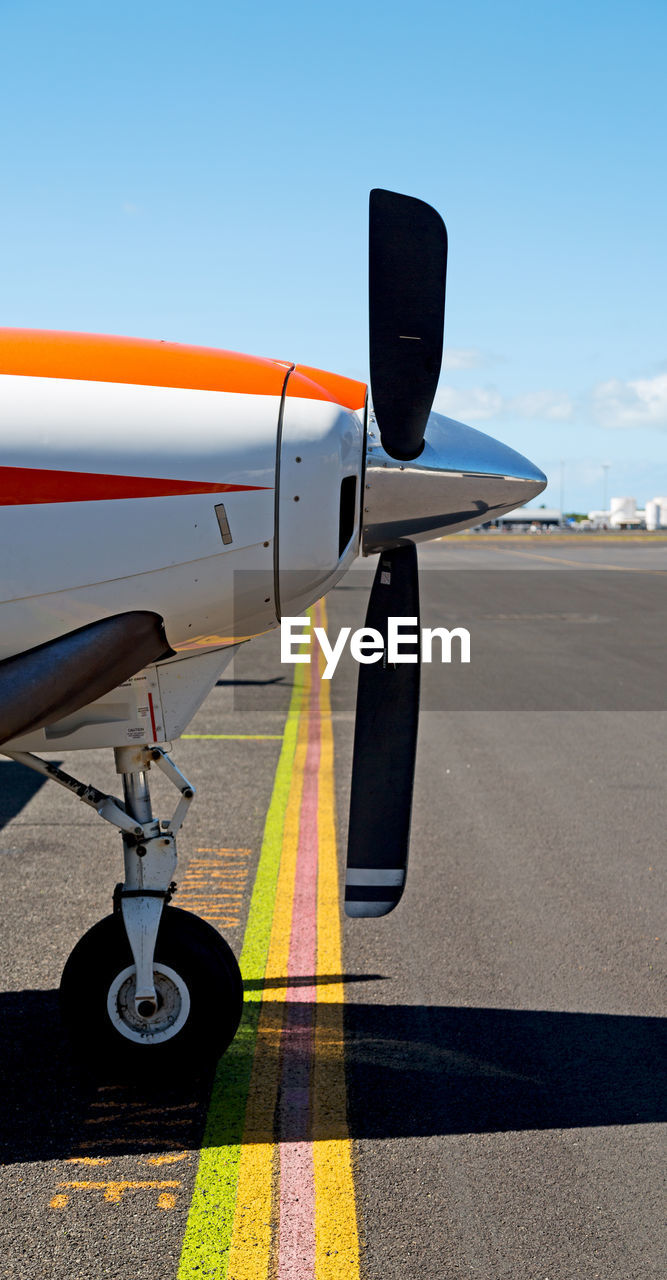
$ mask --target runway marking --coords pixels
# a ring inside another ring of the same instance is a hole
[[[306,980],[341,973],[341,945],[333,777],[333,745],[328,683],[321,679],[321,668],[315,663],[297,668],[241,956],[241,966],[247,985],[245,1013],[237,1038],[218,1066],[177,1280],[198,1280],[203,1274],[221,1280],[359,1280],[359,1252],[350,1140],[347,1134],[342,1005],[344,985]],[[314,611],[321,626],[325,624],[322,604]]]
[[[596,534],[589,531],[584,534],[575,534],[574,539],[581,543],[582,549],[596,546],[619,545],[629,546],[640,545],[664,545],[667,540],[665,533],[655,533],[648,531],[634,532],[629,535],[602,533]],[[454,536],[445,535],[433,541],[441,543],[446,541],[450,550],[461,544],[487,545],[487,535],[461,533]],[[546,535],[549,545],[573,547],[573,534],[558,535],[550,533]],[[514,534],[502,533],[501,537],[503,546],[507,543],[526,543],[527,537],[526,533]],[[499,535],[491,534],[488,545],[495,546],[495,538]],[[543,539],[544,535],[538,534],[537,538]]]
[[[89,1103],[78,1133],[74,1138],[72,1152],[63,1162],[66,1166],[82,1166],[82,1171],[97,1166],[113,1166],[118,1157],[135,1157],[138,1181],[128,1180],[126,1167],[121,1179],[110,1170],[107,1183],[100,1184],[86,1180],[69,1183],[62,1181],[56,1183],[57,1194],[49,1202],[51,1209],[63,1210],[71,1198],[67,1187],[80,1190],[102,1186],[116,1187],[121,1180],[128,1189],[152,1186],[166,1190],[181,1183],[149,1184],[141,1175],[141,1165],[163,1166],[187,1161],[198,1145],[202,1119],[202,1100],[192,1096],[174,1099],[173,1093],[161,1102],[149,1093],[144,1100],[138,1100],[134,1086],[113,1086],[99,1085]],[[176,1201],[167,1197],[156,1206],[163,1211],[175,1207]],[[108,1204],[121,1205],[124,1197],[113,1194],[104,1197]]]
[[[571,560],[560,557],[542,555],[538,553],[521,551],[513,548],[493,545],[491,549],[499,553],[544,561],[560,565],[569,565],[582,570],[594,571],[599,569],[604,570],[628,572],[637,572],[647,574],[667,574],[667,569],[648,569],[635,566],[624,566],[609,564],[602,564],[590,561]]]
[[[244,1122],[253,1118],[250,1089],[262,1002],[261,981],[246,991],[243,1019],[235,1040],[219,1064],[211,1096],[209,1113],[178,1274],[180,1280],[204,1274],[225,1276],[236,1206]],[[240,961],[246,979],[262,979],[266,970],[287,812],[290,799],[303,695],[303,674],[300,666],[296,673],[265,828]],[[247,1147],[245,1164],[257,1164],[260,1186],[267,1187],[266,1148],[271,1152],[273,1135],[272,1116],[265,1143]],[[254,1100],[261,1101],[262,1056],[258,1053],[254,1076]],[[271,1026],[263,1020],[261,1044],[271,1037]],[[271,1153],[269,1160],[269,1210],[271,1205]],[[239,1196],[239,1205],[242,1209],[246,1198]],[[246,1170],[252,1183],[252,1168]]]
[[[106,1149],[113,1147],[121,1147],[125,1149],[122,1154],[132,1154],[128,1147],[136,1148],[142,1146],[154,1149],[160,1147],[173,1148],[174,1144],[170,1138],[157,1136],[141,1137],[133,1134],[117,1138],[111,1138],[103,1137],[88,1141],[81,1141],[76,1144],[82,1150],[95,1150],[102,1146]]]
[[[193,1109],[197,1108],[198,1104],[196,1101],[185,1103],[180,1103],[169,1106],[164,1106],[153,1108],[146,1106],[141,1102],[125,1102],[122,1104],[122,1112],[125,1113],[134,1109],[139,1109],[146,1115],[152,1114],[159,1115],[163,1115],[170,1112],[176,1111],[180,1112],[184,1110]],[[117,1111],[121,1105],[119,1102],[94,1101],[89,1104],[92,1109],[113,1109]],[[99,1119],[108,1119],[108,1117],[102,1117]]]
[[[186,874],[178,891],[177,902],[184,908],[201,915],[211,923],[226,929],[240,925],[240,911],[247,882],[252,851],[248,848],[234,847],[201,847],[196,849],[188,865]]]
[[[142,1157],[143,1161],[148,1165],[159,1166],[181,1162],[184,1160],[189,1160],[191,1153],[186,1151],[158,1156],[152,1156]]]
[[[181,739],[192,740],[227,740],[250,741],[277,741],[282,740],[283,734],[224,734],[202,733],[200,734],[185,734],[181,735]]]
[[[317,985],[316,1033],[313,1072],[313,1127],[318,1139],[313,1145],[316,1197],[315,1212],[316,1280],[341,1280],[341,1276],[359,1277],[359,1245],[352,1159],[352,1146],[347,1130],[347,1101],[343,1010],[345,997],[344,984],[323,982]],[[343,967],[334,780],[334,752],[329,683],[320,679],[321,737],[320,787],[318,797],[318,840],[319,844],[317,977],[343,973]]]
[[[156,1181],[152,1180],[84,1181],[63,1181],[56,1184],[61,1188],[70,1190],[91,1191],[104,1191],[104,1200],[112,1204],[120,1203],[126,1191],[131,1190],[178,1188],[181,1184],[180,1180]],[[52,1198],[51,1207],[56,1208],[65,1207],[68,1201],[69,1195],[60,1193]],[[176,1203],[173,1194],[170,1198],[172,1202],[171,1207]]]
[[[111,1157],[96,1157],[74,1156],[66,1158],[65,1163],[89,1166],[99,1166],[111,1163]]]
[[[203,1100],[194,1096],[165,1100],[160,1105],[149,1094],[141,1101],[132,1089],[122,1085],[99,1085],[88,1105],[66,1164],[83,1166],[110,1165],[118,1156],[135,1155],[138,1174],[142,1164],[166,1165],[189,1159],[191,1152],[185,1149],[191,1142],[198,1150]],[[188,909],[195,910],[215,925],[231,928],[240,925],[244,889],[250,874],[252,852],[248,847],[210,846],[196,848],[182,882],[177,901]],[[62,1190],[63,1184],[57,1184],[57,1192],[49,1202],[51,1209],[63,1211],[71,1198]],[[157,1207],[165,1212],[176,1204],[171,1192],[166,1190]],[[122,1197],[105,1197],[107,1203],[121,1205]]]

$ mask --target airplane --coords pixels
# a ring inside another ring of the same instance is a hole
[[[447,230],[436,209],[411,196],[376,188],[370,195],[369,250],[370,407],[365,383],[307,366],[169,342],[60,332],[0,330],[0,528],[5,555],[0,575],[0,741],[2,752],[64,787],[122,832],[125,880],[115,889],[112,912],[80,938],[65,965],[60,990],[62,1016],[78,1055],[92,1065],[115,1063],[131,1072],[215,1060],[229,1045],[241,1020],[243,983],[233,951],[215,928],[195,915],[171,906],[177,837],[195,791],[168,754],[241,644],[280,625],[281,618],[299,615],[333,588],[358,556],[379,555],[365,623],[386,635],[388,617],[420,615],[416,543],[457,532],[512,510],[541,492],[547,479],[532,463],[499,441],[431,410],[442,364],[447,248]],[[352,917],[381,917],[396,906],[405,885],[419,710],[419,663],[382,663],[359,666],[345,893],[345,911]],[[39,755],[109,746],[124,787],[122,800],[80,781]],[[179,799],[170,820],[153,815],[148,778],[154,766],[174,784]]]

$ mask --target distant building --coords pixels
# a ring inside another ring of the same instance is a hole
[[[599,510],[593,510],[588,513],[587,519],[579,523],[578,529],[583,530],[602,530],[610,528],[610,515],[609,511]]]
[[[617,497],[611,499],[609,519],[609,524],[612,529],[628,529],[644,527],[644,513],[637,510],[637,505],[635,497]]]
[[[560,527],[561,521],[561,513],[559,509],[546,508],[519,508],[504,515],[492,522],[495,526],[506,530],[514,528],[518,530],[529,531],[534,527],[534,532],[546,528]]]
[[[657,530],[663,528],[667,528],[667,497],[662,496],[652,499],[646,503],[646,528],[649,530]]]
[[[661,496],[647,501],[645,509],[637,508],[637,499],[633,496],[611,497],[609,510],[590,510],[586,519],[575,522],[563,518],[561,512],[555,508],[518,508],[496,519],[487,521],[475,528],[495,528],[507,531],[539,532],[556,528],[571,528],[578,531],[597,530],[667,529],[667,497]]]
[[[612,498],[609,511],[593,510],[588,513],[588,520],[580,522],[579,529],[614,529],[621,530],[645,528],[652,531],[662,528],[667,528],[667,497],[658,497],[647,501],[645,509],[638,508],[636,498],[629,496]]]

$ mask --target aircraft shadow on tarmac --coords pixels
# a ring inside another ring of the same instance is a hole
[[[14,819],[48,780],[44,777],[14,761],[6,760],[0,762],[0,829]]]
[[[347,1053],[348,1123],[351,1136],[360,1139],[636,1124],[667,1120],[664,1057],[666,1019],[581,1013],[346,1003],[344,1007]],[[0,994],[0,1050],[4,1079],[0,1100],[0,1125],[5,1163],[59,1158],[85,1148],[98,1156],[202,1146],[210,1080],[204,1078],[180,1087],[110,1085],[102,1118],[90,1107],[101,1106],[95,1084],[80,1076],[71,1060],[60,1029],[56,990]],[[317,1005],[320,1052],[327,1067],[327,1021],[337,1042],[341,1005]],[[326,1130],[311,1136],[329,1138],[344,1131],[334,1109],[326,1108]],[[300,1119],[292,1135],[289,1114],[282,1106],[280,1139],[303,1138]],[[232,1140],[212,1128],[205,1139],[212,1144]],[[300,1053],[298,1043],[282,1037],[282,1052]],[[269,1060],[278,1039],[272,1034],[262,1050]],[[254,1132],[253,1140],[271,1140],[276,1132]],[[283,1011],[279,1001],[272,1006],[278,1019]],[[290,1004],[304,1013],[310,1006]],[[223,1084],[227,1060],[221,1066]]]

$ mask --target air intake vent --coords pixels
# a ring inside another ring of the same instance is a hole
[[[339,559],[347,547],[354,533],[356,513],[356,492],[357,480],[355,475],[348,475],[341,480],[340,497],[339,538]]]

